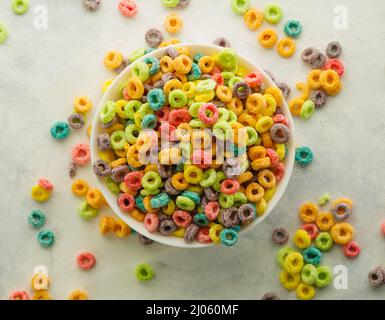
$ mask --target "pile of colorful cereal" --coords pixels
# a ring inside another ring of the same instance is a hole
[[[330,212],[321,212],[319,207],[316,204],[309,202],[302,205],[299,210],[299,217],[304,223],[298,231],[294,234],[293,241],[297,248],[303,251],[298,252],[289,247],[284,247],[277,252],[277,260],[279,264],[283,269],[280,275],[280,281],[283,287],[288,290],[296,290],[297,298],[306,300],[311,299],[315,296],[314,285],[321,288],[327,286],[332,280],[332,274],[329,268],[321,265],[322,259],[324,253],[330,251],[334,243],[342,245],[344,254],[349,258],[355,258],[360,252],[360,247],[353,241],[354,233],[354,227],[344,221],[351,215],[353,206],[352,201],[347,198],[339,198],[333,202],[332,207]],[[289,234],[286,228],[276,228],[273,232],[273,241],[280,245],[286,243],[289,239]],[[319,204],[323,205],[331,198],[327,195],[323,195],[320,199]]]
[[[236,53],[230,49],[225,49],[213,56],[198,53],[192,54],[188,47],[172,47],[165,50],[164,55],[159,58],[149,55],[133,64],[131,78],[122,85],[119,100],[106,102],[99,115],[101,132],[97,137],[100,160],[93,162],[93,168],[96,175],[105,180],[108,188],[115,195],[122,212],[142,222],[149,233],[158,232],[166,236],[183,237],[186,242],[219,243],[230,246],[236,244],[240,228],[249,224],[265,212],[266,208],[285,172],[284,160],[286,151],[286,144],[290,138],[289,120],[279,111],[283,101],[282,91],[270,85],[259,71],[247,71],[243,66],[239,66]],[[116,61],[107,58],[110,66],[118,67],[122,57],[116,55]]]

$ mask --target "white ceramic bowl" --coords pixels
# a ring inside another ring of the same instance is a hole
[[[145,228],[143,223],[136,220],[127,214],[123,213],[118,206],[116,196],[111,193],[102,181],[102,179],[98,179],[99,187],[112,210],[133,229],[147,237],[157,242],[176,247],[191,248],[198,248],[210,246],[196,242],[190,243],[186,243],[183,239],[172,236],[164,236],[159,233],[149,233]],[[291,138],[288,144],[287,156],[284,161],[286,172],[284,177],[277,187],[275,195],[269,202],[265,213],[248,226],[242,228],[239,234],[241,239],[245,233],[252,230],[270,214],[282,197],[286,189],[292,174],[295,154],[294,133],[294,126],[290,111],[285,101],[282,107],[282,111],[289,121],[291,133]],[[102,98],[98,106],[93,120],[91,140],[91,156],[92,162],[98,160],[97,137],[102,131],[99,120],[99,112],[106,101],[115,101],[119,99],[118,92],[118,88],[130,78],[131,72],[132,64],[125,69],[114,81]],[[212,45],[193,43],[182,43],[173,47],[185,46],[189,47],[192,54],[199,52],[210,55],[220,52],[223,48]],[[255,70],[261,72],[270,86],[276,86],[270,78],[260,67],[248,59],[238,54],[238,64],[252,71]],[[148,56],[152,55],[158,58],[164,55],[168,47],[158,49],[137,60],[138,63]]]

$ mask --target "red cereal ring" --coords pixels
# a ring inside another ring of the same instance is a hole
[[[183,123],[188,122],[191,120],[191,116],[188,111],[189,110],[182,108],[184,109],[175,109],[169,112],[169,123],[174,126],[176,127],[180,124]]]
[[[225,179],[221,184],[221,192],[228,195],[235,194],[239,189],[240,185],[238,181],[237,180],[229,179]]]
[[[212,80],[216,82],[217,86],[221,86],[224,85],[224,79],[221,73],[215,73],[214,75],[213,73]]]
[[[212,161],[212,157],[211,157],[203,150],[199,149],[194,151],[191,157],[192,163],[193,164],[203,169],[207,168],[211,165]]]
[[[77,261],[78,266],[83,270],[88,270],[92,268],[95,264],[96,263],[96,259],[93,253],[89,252],[83,252],[79,254],[76,259]]]
[[[381,225],[381,230],[384,236],[385,234],[385,220]]]
[[[144,175],[143,172],[139,171],[135,171],[127,174],[124,179],[124,182],[129,189],[135,191],[136,191],[142,188],[142,186],[141,182]]]
[[[159,225],[159,219],[157,215],[152,213],[147,213],[144,219],[144,225],[147,230],[151,233],[152,233],[156,231]]]
[[[216,202],[210,201],[212,202],[208,202],[208,203],[205,207],[205,213],[207,218],[211,221],[215,221],[218,217],[220,210],[220,206],[218,202]]]
[[[138,10],[136,5],[133,1],[129,0],[121,0],[118,5],[118,8],[122,15],[128,17],[132,17],[136,15]]]
[[[209,228],[207,227],[203,228],[201,228],[198,232],[196,238],[197,241],[203,244],[208,244],[212,242],[212,241],[209,234]]]
[[[45,178],[40,178],[38,181],[38,185],[44,189],[48,191],[52,191],[54,187],[52,183],[48,180]]]
[[[313,223],[307,223],[309,224],[304,224],[301,228],[301,229],[306,231],[309,235],[310,236],[311,240],[314,240],[317,236],[319,232],[318,227]]]
[[[289,125],[288,119],[283,115],[281,114],[276,114],[278,115],[274,115],[272,119],[273,119],[274,123],[280,123],[288,127]]]
[[[359,255],[361,250],[359,246],[356,242],[353,241],[343,246],[343,252],[346,257],[350,258],[354,258]]]
[[[326,70],[330,69],[335,71],[336,72],[337,72],[340,77],[343,76],[344,72],[345,71],[344,66],[341,60],[337,59],[328,59],[324,67],[325,71]]]
[[[159,129],[162,139],[164,139],[167,141],[177,141],[177,138],[175,133],[176,129],[176,127],[167,122],[164,122],[160,125]],[[170,116],[169,117],[170,119]]]
[[[192,220],[192,216],[186,211],[178,210],[176,211],[175,211],[172,217],[173,220],[176,225],[181,228],[186,228],[190,225]]]
[[[74,163],[80,166],[86,165],[90,160],[90,148],[89,144],[80,143],[80,144],[75,145],[72,151],[72,159]]]
[[[199,119],[203,122],[208,125],[212,125],[216,123],[218,121],[219,115],[218,108],[212,103],[207,103],[202,105],[199,109],[198,114]]]
[[[159,122],[164,122],[168,121],[169,117],[170,109],[167,107],[165,107],[155,112],[155,114],[157,117]]]
[[[276,178],[276,182],[279,183],[281,181],[285,174],[285,167],[283,163],[278,163],[278,165],[273,168],[272,169],[273,172]]]
[[[267,148],[266,150],[266,154],[270,159],[271,167],[274,167],[278,165],[279,163],[279,158],[277,154],[273,149]]]
[[[133,210],[135,205],[135,201],[134,197],[130,194],[124,193],[126,194],[120,194],[118,198],[118,204],[122,211],[127,212]]]
[[[12,292],[11,293],[9,297],[10,300],[30,300],[29,294],[24,290],[16,290]]]
[[[244,79],[245,82],[252,88],[256,87],[262,83],[263,82],[263,78],[262,74],[256,71],[253,72],[247,75],[246,76]]]

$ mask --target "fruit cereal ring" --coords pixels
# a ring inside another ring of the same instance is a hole
[[[299,20],[290,20],[286,22],[284,26],[284,30],[285,34],[289,37],[296,38],[298,38],[302,32],[302,26]]]
[[[222,37],[218,37],[220,38],[216,38],[213,42],[213,44],[224,48],[230,48],[231,46],[231,44],[226,38]]]
[[[283,13],[281,8],[277,5],[271,4],[266,7],[264,15],[266,21],[272,24],[276,24],[279,23],[283,16]]]
[[[301,271],[303,267],[304,263],[303,257],[300,253],[296,252],[289,252],[283,262],[283,269],[290,274],[299,274]]]
[[[328,267],[324,266],[321,266],[317,268],[317,275],[318,273],[315,283],[316,286],[321,288],[326,286],[330,284],[332,280],[332,273]]]
[[[305,230],[309,235],[312,241],[313,240],[317,237],[319,231],[317,226],[313,223],[307,223],[302,226],[301,229]]]
[[[29,7],[29,0],[12,0],[12,10],[13,10],[15,14],[22,15],[26,13],[28,11]]]
[[[128,166],[124,164],[125,165],[119,165],[111,169],[111,178],[114,182],[118,182],[118,183],[122,182],[128,173],[130,173],[130,170]],[[122,161],[126,161],[126,159],[122,158],[121,157]],[[116,160],[117,161],[120,159]]]
[[[251,30],[256,30],[262,25],[264,20],[264,16],[262,12],[261,12],[256,9],[252,8],[252,9],[247,10],[245,14],[244,15],[244,20],[247,27]]]
[[[333,41],[327,45],[326,51],[326,55],[331,59],[337,59],[342,53],[342,48],[341,44],[337,41]]]
[[[289,102],[289,107],[290,111],[293,115],[300,116],[302,107],[303,103],[304,105],[304,100],[301,98],[297,98],[292,100]]]
[[[278,84],[277,82],[277,87],[281,90],[284,97],[286,99],[288,98],[291,92],[291,90],[289,86],[287,86],[289,85],[283,82],[279,82]]]
[[[336,221],[342,221],[347,219],[352,214],[352,210],[350,206],[349,206],[345,203],[342,202],[335,205],[334,206],[331,211],[333,214]]]
[[[67,119],[68,125],[73,129],[80,129],[84,127],[85,121],[84,117],[82,114],[76,113],[72,113]]]
[[[383,286],[385,282],[385,270],[380,266],[375,268],[368,273],[368,278],[369,282],[374,288],[378,288]]]
[[[312,56],[311,59],[310,63],[313,69],[322,69],[326,63],[327,59],[325,55],[319,52],[318,52]]]
[[[138,237],[139,241],[143,246],[148,246],[155,242],[154,241],[146,237],[145,236],[138,233]]]
[[[159,232],[162,234],[167,236],[172,234],[172,233],[176,231],[177,227],[175,223],[171,220],[164,220],[160,222],[159,228]]]
[[[311,264],[308,264],[304,266],[301,272],[301,278],[302,282],[308,285],[313,285],[315,282],[317,278],[317,270],[315,266]]]
[[[84,166],[85,165],[89,162],[91,157],[90,152],[90,148],[89,144],[81,143],[76,145],[75,145],[72,151],[72,159],[74,163],[80,166]]]
[[[287,229],[285,228],[280,227],[273,229],[272,236],[272,238],[273,242],[280,245],[286,243],[289,239],[289,233]]]
[[[303,120],[307,120],[311,118],[314,115],[315,111],[315,104],[312,100],[308,100],[304,102],[301,108],[301,110],[300,115]]]
[[[306,249],[302,252],[304,259],[304,260],[307,264],[311,264],[316,266],[320,264],[322,258],[322,254],[321,251],[314,247],[310,247]]]
[[[136,15],[138,10],[137,7],[137,6],[133,1],[129,0],[121,0],[118,5],[118,8],[122,15],[126,17],[132,17]]]
[[[239,226],[240,221],[239,217],[238,212],[239,209],[235,207],[232,207],[222,211],[219,215],[219,219],[221,223],[224,227],[229,228],[236,227],[238,224]]]
[[[313,160],[313,153],[309,147],[305,146],[300,146],[302,147],[297,147],[295,153],[295,161],[299,164],[303,166],[307,166],[311,164]]]
[[[300,283],[296,289],[296,295],[299,300],[310,300],[314,298],[315,294],[315,290],[313,286],[302,283]]]
[[[256,215],[255,208],[250,204],[246,204],[246,203],[240,206],[238,210],[238,215],[241,222],[241,223],[245,225],[251,223],[254,219],[255,221]]]
[[[57,140],[62,140],[66,138],[67,138],[70,133],[70,129],[69,125],[65,122],[56,122],[51,126],[50,131],[52,137]]]
[[[81,270],[88,270],[94,267],[95,263],[96,263],[96,259],[93,253],[89,252],[83,252],[79,254],[78,254],[76,258],[77,264]]]
[[[238,233],[233,229],[223,229],[220,233],[220,239],[222,244],[226,246],[231,246],[235,245],[238,240]]]
[[[345,70],[344,67],[343,63],[340,60],[336,59],[329,59],[324,66],[324,70],[330,69],[335,71],[340,77],[343,76]]]
[[[360,253],[361,250],[359,245],[355,242],[353,241],[343,246],[343,251],[345,256],[349,258],[353,258],[357,257]]]
[[[331,229],[335,223],[334,218],[332,213],[328,212],[322,212],[320,213],[319,213],[316,219],[316,224],[321,231],[327,231]]]
[[[242,100],[248,99],[246,98],[251,94],[251,90],[250,86],[245,82],[242,81],[235,83],[233,87],[233,95]]]
[[[34,210],[29,214],[28,219],[28,221],[34,229],[35,228],[39,228],[43,226],[44,225],[47,218],[45,214],[40,210]]]
[[[134,209],[135,204],[135,200],[134,197],[130,194],[120,194],[118,198],[118,204],[122,211],[125,212],[132,211],[130,210]]]
[[[114,231],[116,223],[114,218],[108,216],[104,216],[100,218],[99,223],[99,230],[102,235],[104,235],[110,232]]]
[[[283,266],[284,260],[286,259],[287,255],[291,252],[293,252],[293,249],[289,247],[283,247],[277,252],[276,259],[278,263],[282,268]]]
[[[301,249],[305,249],[309,247],[311,244],[311,239],[309,235],[305,230],[300,229],[298,230],[297,230],[293,237],[293,241],[297,247]]]
[[[148,30],[145,35],[145,39],[150,48],[155,48],[157,47],[163,42],[164,38],[163,33],[159,30],[154,28],[152,28]]]
[[[296,45],[294,41],[290,38],[283,38],[278,42],[277,51],[279,54],[280,55],[285,58],[289,58],[294,55],[294,54],[296,50]]]
[[[29,294],[24,290],[16,290],[12,292],[11,293],[9,296],[9,300],[30,300]]]
[[[272,292],[267,292],[269,293],[265,293],[261,298],[261,300],[266,300],[266,301],[270,300],[274,301],[275,300],[280,300],[280,299],[277,294],[276,294]]]
[[[47,201],[50,197],[51,196],[51,192],[43,188],[39,185],[36,185],[32,187],[31,191],[31,195],[32,199],[38,202],[43,202]]]
[[[321,72],[320,77],[320,83],[323,89],[327,92],[332,92],[338,89],[338,88],[340,84],[340,79],[338,74],[336,71],[329,69],[330,70],[325,70]]]
[[[89,220],[97,216],[98,212],[98,209],[93,207],[86,202],[88,201],[84,201],[79,205],[78,209],[78,213],[81,218],[85,220]]]
[[[238,182],[238,181],[231,179],[225,179],[221,184],[221,192],[225,194],[233,194],[237,192],[240,186],[240,185]]]
[[[301,57],[303,61],[310,64],[313,59],[319,52],[316,48],[310,47],[311,48],[307,48],[302,52]]]
[[[279,279],[282,286],[287,290],[294,290],[297,288],[301,281],[301,278],[299,273],[297,274],[291,274],[284,270],[282,270],[279,276]]]
[[[32,296],[32,300],[51,300],[52,298],[50,294],[49,294],[47,290],[42,290],[35,292],[36,293]]]
[[[54,188],[52,183],[48,180],[44,178],[40,178],[38,181],[38,185],[47,191],[52,191],[53,189]]]
[[[170,34],[174,34],[179,33],[183,26],[183,20],[176,14],[171,14],[166,16],[164,23],[166,29]]]
[[[290,138],[290,132],[287,126],[284,125],[280,123],[276,123],[272,125],[270,129],[270,134],[271,138],[275,143],[280,144],[284,144],[288,142]]]
[[[68,300],[88,300],[88,295],[86,291],[80,290],[76,290],[72,292],[71,292],[69,296],[68,295]]]
[[[135,274],[137,279],[140,281],[147,281],[151,280],[154,276],[154,271],[152,267],[148,264],[144,263],[143,264],[139,264],[136,268]]]
[[[101,5],[102,1],[100,0],[82,0],[84,7],[88,10],[92,12],[97,10]]]
[[[354,235],[354,230],[353,226],[347,223],[344,223],[338,222],[331,228],[330,233],[332,238],[335,243],[343,245],[348,244],[352,239]]]
[[[249,8],[250,6],[250,0],[231,0],[231,8],[234,13],[240,15],[244,14]]]
[[[310,99],[315,103],[315,107],[318,108],[319,108],[325,105],[327,101],[327,95],[324,91],[320,90],[315,90],[311,95]]]
[[[75,195],[80,196],[85,196],[87,193],[89,188],[88,184],[85,180],[79,179],[75,181],[74,181],[72,185],[72,191]]]
[[[265,29],[265,30],[261,32],[258,36],[258,40],[262,47],[269,49],[274,47],[278,39],[277,33],[272,29]]]
[[[96,175],[102,177],[107,177],[111,175],[111,168],[107,162],[103,160],[98,160],[93,163],[93,170]]]
[[[55,241],[55,237],[53,232],[46,230],[42,231],[40,231],[37,236],[38,241],[43,248],[47,248],[52,246],[53,245]]]

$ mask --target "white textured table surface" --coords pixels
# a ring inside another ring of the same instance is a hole
[[[210,42],[218,36],[226,36],[238,51],[274,73],[279,80],[288,82],[293,89],[295,82],[304,80],[308,70],[299,59],[299,54],[307,45],[323,49],[330,40],[340,40],[344,50],[342,58],[347,67],[342,94],[333,99],[308,122],[296,120],[297,143],[311,146],[315,154],[315,162],[308,168],[296,168],[286,194],[272,214],[233,248],[217,247],[200,250],[184,250],[158,245],[144,249],[133,236],[127,240],[99,236],[98,221],[84,222],[77,216],[76,208],[79,202],[70,192],[71,179],[66,175],[71,148],[76,142],[87,141],[85,130],[73,134],[63,143],[58,143],[50,137],[49,128],[54,121],[67,119],[73,98],[78,95],[89,95],[96,105],[101,96],[100,88],[104,80],[113,76],[101,65],[105,52],[114,48],[126,53],[144,45],[144,32],[151,27],[162,28],[163,18],[167,12],[159,0],[138,0],[139,14],[133,19],[125,19],[116,9],[116,1],[106,0],[96,13],[85,12],[80,0],[31,0],[31,9],[25,16],[15,16],[9,8],[9,1],[0,1],[0,21],[8,26],[10,37],[0,48],[1,159],[0,164],[0,298],[6,298],[12,289],[28,288],[33,267],[38,264],[47,265],[52,279],[51,292],[54,298],[63,299],[75,288],[86,289],[92,299],[133,299],[183,298],[200,299],[260,298],[266,291],[275,291],[283,298],[294,298],[294,293],[288,293],[280,287],[278,280],[279,269],[275,262],[276,247],[270,241],[272,227],[288,226],[292,234],[299,225],[296,208],[304,201],[315,200],[326,191],[335,197],[345,195],[354,198],[355,208],[351,221],[357,229],[356,239],[362,247],[362,254],[355,261],[348,261],[337,247],[325,256],[324,263],[332,267],[343,264],[347,267],[349,290],[337,290],[332,287],[317,291],[317,298],[328,299],[385,298],[385,288],[373,291],[366,282],[369,269],[385,262],[385,240],[379,231],[380,221],[385,220],[384,147],[385,125],[385,83],[384,78],[385,4],[382,0],[362,1],[302,0],[280,1],[287,19],[296,18],[304,24],[304,33],[298,41],[298,52],[294,59],[283,60],[274,52],[263,50],[255,40],[257,33],[248,31],[241,18],[232,13],[227,0],[193,0],[189,8],[178,11],[186,23],[179,38],[185,41]],[[36,239],[36,232],[27,224],[27,215],[34,208],[41,208],[48,216],[46,228],[53,230],[58,238],[51,249],[42,249]],[[30,188],[41,175],[51,179],[55,185],[54,195],[46,204],[38,205],[29,198]],[[94,251],[98,261],[96,267],[88,272],[81,272],[75,264],[76,254],[83,250]],[[146,261],[154,266],[157,276],[149,283],[138,283],[133,275],[135,265]],[[37,5],[45,5],[48,9],[48,30],[36,30],[33,26],[34,15],[32,8]],[[335,17],[334,10],[337,5],[345,5],[348,11],[348,30],[340,30],[333,27]],[[78,176],[95,183],[89,168],[79,169]],[[262,8],[270,1],[252,1],[253,5]]]

